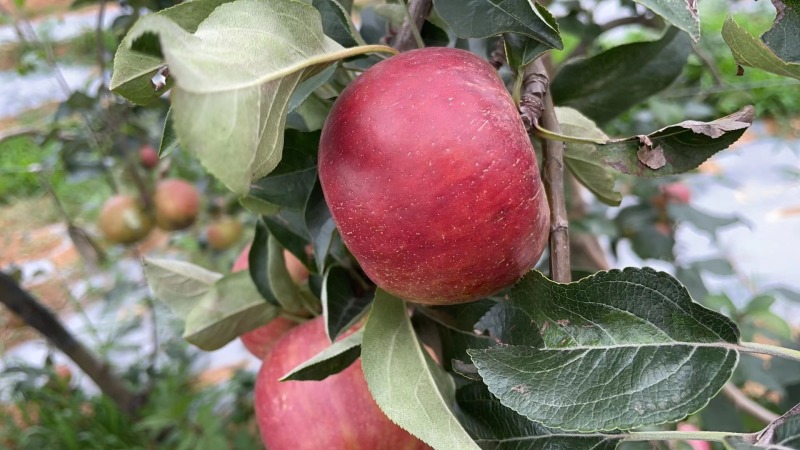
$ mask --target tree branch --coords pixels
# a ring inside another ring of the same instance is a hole
[[[543,161],[543,179],[550,209],[550,276],[554,281],[566,283],[571,281],[569,237],[564,184],[564,165],[563,158],[564,146],[561,142],[542,139]],[[523,89],[520,105],[523,123],[529,128],[538,123],[543,127],[558,133],[561,131],[556,117],[553,103],[549,91],[549,79],[545,65],[541,58],[526,66],[524,74]]]
[[[399,33],[395,36],[392,46],[400,52],[411,50],[419,47],[417,40],[419,31],[421,30],[425,20],[431,12],[432,6],[432,0],[409,0],[407,7],[408,14]]]
[[[751,399],[743,392],[731,382],[727,382],[723,387],[722,394],[733,402],[735,407],[745,412],[755,418],[767,424],[771,423],[779,418],[778,414],[773,413]]]
[[[95,382],[102,392],[110,398],[125,412],[130,415],[134,414],[142,404],[144,397],[129,390],[122,380],[113,373],[109,365],[95,357],[88,348],[76,339],[48,309],[41,304],[32,296],[21,288],[12,277],[0,271],[0,301],[21,318],[30,326],[34,328],[77,364],[80,369],[84,372]]]

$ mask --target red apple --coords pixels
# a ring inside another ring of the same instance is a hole
[[[264,445],[271,450],[367,449],[372,450],[414,450],[431,448],[390,421],[377,406],[368,389],[359,360],[345,370],[322,381],[296,381],[278,382],[280,378],[300,364],[329,346],[330,342],[325,334],[323,318],[319,317],[291,330],[275,345],[264,360],[256,381],[255,394],[256,415]]]
[[[322,131],[319,156],[319,174],[324,194],[343,241],[373,282],[389,292],[415,302],[431,304],[455,304],[479,299],[514,283],[537,262],[548,240],[549,209],[532,146],[515,104],[492,66],[468,51],[446,48],[429,48],[403,53],[375,65],[350,84],[336,101]]]
[[[262,360],[275,343],[290,329],[297,325],[297,322],[281,317],[277,317],[267,324],[249,332],[242,334],[240,338],[243,344],[251,354]],[[233,272],[247,269],[249,265],[248,260],[250,245],[247,245],[237,258],[232,268]],[[306,280],[309,275],[306,269]]]
[[[665,211],[668,204],[686,204],[690,202],[691,198],[691,189],[685,184],[680,182],[670,183],[671,184],[662,185],[659,189],[659,193],[652,197],[651,204],[657,209]]]
[[[196,188],[188,182],[180,179],[167,179],[159,183],[156,188],[154,196],[154,200],[157,225],[163,230],[170,231],[185,229],[193,224],[197,216],[199,208],[199,194]]]
[[[284,253],[285,266],[292,280],[298,285],[308,280],[309,276],[309,272],[306,266],[293,254],[287,250],[284,250],[283,255]]]
[[[139,199],[133,196],[125,195],[116,195],[106,200],[100,212],[98,226],[108,241],[113,243],[130,244],[139,241],[148,235],[153,226],[152,220],[143,207]]]
[[[223,216],[209,224],[206,231],[208,243],[211,248],[217,250],[225,250],[231,247],[239,241],[243,234],[243,228],[242,223],[230,216]]]
[[[660,187],[661,192],[666,198],[669,203],[686,204],[690,202],[691,198],[691,190],[685,183],[675,182]]]
[[[150,145],[145,145],[140,148],[139,153],[141,165],[145,168],[149,169],[153,169],[157,166],[159,161],[159,157],[158,153],[155,148]]]
[[[241,335],[240,339],[247,350],[254,356],[261,360],[265,358],[269,352],[273,347],[285,333],[299,324],[295,321],[280,316],[275,318],[267,324]]]

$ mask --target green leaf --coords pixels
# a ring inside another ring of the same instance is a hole
[[[362,368],[370,390],[380,408],[394,422],[434,448],[467,450],[479,448],[473,441],[455,417],[450,409],[454,400],[454,388],[452,379],[437,365],[430,358],[419,343],[406,310],[405,302],[379,289],[365,329],[362,345]]]
[[[677,220],[690,223],[699,230],[707,233],[713,238],[719,230],[721,228],[742,222],[738,216],[718,216],[706,213],[695,208],[688,204],[670,204],[668,207],[668,212],[671,217]]]
[[[334,239],[336,231],[336,225],[333,221],[331,214],[324,197],[320,182],[317,180],[308,199],[305,209],[305,217],[306,227],[311,237],[316,265],[318,273],[325,273],[325,262]]]
[[[334,343],[330,346],[310,359],[301,364],[280,379],[280,381],[288,381],[292,380],[301,381],[306,381],[311,380],[320,381],[328,377],[344,370],[357,360],[361,353],[361,346],[363,335],[363,328],[344,338]]]
[[[285,209],[274,215],[261,217],[269,230],[270,234],[276,238],[283,248],[287,249],[309,268],[310,271],[316,272],[316,268],[314,264],[310,264],[306,254],[306,247],[310,241],[309,235],[305,225],[304,212]]]
[[[564,64],[551,85],[553,98],[557,105],[573,107],[598,124],[602,125],[637,104],[668,87],[680,74],[691,50],[691,39],[684,33],[675,28],[670,28],[661,39],[653,42],[639,42],[617,46],[594,56],[573,60]]]
[[[800,4],[795,0],[776,0],[772,2],[778,11],[776,18],[771,29],[761,36],[763,42],[783,61],[791,63],[796,63],[800,62]]]
[[[456,397],[462,413],[462,421],[468,428],[482,449],[501,450],[613,450],[622,436],[569,434],[556,429],[551,429],[529,420],[504,406],[480,383],[472,383],[457,389]]]
[[[703,122],[691,120],[664,128],[648,135],[610,141],[605,144],[596,144],[599,153],[608,164],[620,172],[648,178],[684,173],[697,167],[717,152],[726,148],[739,139],[754,120],[756,110],[751,106],[747,106],[736,112],[710,122]]]
[[[152,78],[165,64],[164,60],[160,57],[137,52],[131,49],[134,37],[129,33],[123,40],[114,56],[114,64],[110,88],[114,92],[139,105],[145,105],[159,97],[171,87],[173,83],[172,77],[168,77],[167,84],[164,88],[156,90],[152,82]],[[197,0],[195,1],[182,3],[170,8],[162,10],[152,15],[169,19],[188,32],[194,32],[202,21],[206,19],[212,11],[220,5],[233,0]]]
[[[511,32],[526,35],[552,48],[563,49],[563,44],[554,17],[542,6],[529,0],[434,0],[434,6],[440,18],[446,22],[457,36],[461,38],[482,38]]]
[[[162,132],[162,137],[160,142],[158,154],[160,159],[169,155],[177,149],[179,144],[178,143],[173,123],[172,110],[169,109],[166,115]]]
[[[685,288],[670,275],[648,269],[628,269],[598,273],[571,284],[554,283],[533,270],[513,287],[508,302],[501,302],[508,314],[519,314],[528,319],[533,332],[540,332],[545,348],[510,345],[468,351],[489,390],[506,406],[543,425],[570,430],[588,431],[626,429],[679,420],[705,406],[729,378],[738,360],[736,348],[740,334],[732,321],[693,302]]]
[[[551,47],[543,43],[524,35],[513,33],[505,33],[503,36],[504,47],[509,66],[516,71],[530,63],[547,51],[551,49]]]
[[[248,256],[248,271],[259,293],[266,301],[275,306],[281,306],[274,293],[270,284],[268,266],[268,262],[270,258],[270,249],[269,245],[270,235],[270,231],[262,220],[257,222],[254,236]]]
[[[267,270],[270,287],[282,308],[288,312],[294,314],[302,314],[306,312],[305,306],[306,300],[299,287],[292,279],[287,269],[283,252],[284,249],[275,237],[270,235],[268,242],[268,257]]]
[[[656,209],[647,204],[637,204],[621,209],[614,220],[622,237],[629,239],[633,250],[638,256],[644,259],[660,259],[673,262],[675,240],[672,233],[664,233],[656,227],[659,219]]]
[[[345,268],[335,265],[330,267],[324,274],[321,296],[323,312],[328,337],[333,341],[342,333],[346,331],[358,321],[369,309],[374,293],[372,292],[357,294],[353,286],[353,281]]]
[[[189,342],[202,349],[208,351],[219,349],[240,335],[265,324],[277,316],[279,309],[264,302],[247,273],[239,272],[224,277],[186,262],[147,258],[143,263],[148,283],[155,296],[163,302],[185,322],[183,337]]]
[[[144,16],[129,33],[132,49],[146,44],[153,35],[158,35],[163,53],[175,82],[171,97],[176,132],[183,148],[196,156],[207,169],[230,189],[239,194],[247,194],[251,180],[265,177],[277,166],[282,156],[283,131],[291,95],[301,82],[338,60],[372,51],[388,51],[386,47],[360,47],[345,49],[323,34],[320,15],[312,6],[292,0],[238,0],[218,7],[191,34],[169,18],[157,14]]]
[[[565,148],[564,158],[567,166],[579,182],[592,192],[601,202],[611,206],[617,206],[621,203],[622,195],[615,188],[617,174],[602,158],[595,147],[591,144],[568,142]],[[563,107],[555,107],[556,115],[562,132],[567,135],[585,138],[608,140],[607,136],[590,120],[574,109]]]
[[[701,33],[699,16],[697,10],[697,0],[634,0],[645,6],[657,14],[661,16],[674,26],[688,33],[695,42],[699,42]]]
[[[728,449],[739,450],[768,449],[773,450],[800,450],[800,415],[796,414],[783,416],[771,424],[764,430],[758,434],[754,442],[749,442],[740,437],[731,437],[725,438],[725,443]]]
[[[271,205],[279,209],[283,207],[302,211],[317,177],[317,170],[315,166],[294,172],[280,175],[272,174],[255,182],[251,185],[247,198],[258,200],[264,204]]]
[[[432,308],[424,307],[419,309],[426,317],[434,322],[438,328],[442,346],[443,367],[447,370],[452,369],[452,360],[468,361],[467,348],[486,348],[496,345],[497,341],[489,336],[476,334],[476,324],[497,302],[485,299],[465,304]]]
[[[358,34],[350,20],[349,15],[339,3],[335,0],[312,0],[313,6],[319,10],[321,14],[324,33],[331,38],[344,47],[351,47],[359,45],[366,45]]]
[[[765,71],[792,78],[800,79],[800,64],[793,62],[786,62],[779,57],[766,45],[754,36],[750,35],[745,29],[741,27],[729,16],[723,25],[722,36],[726,43],[730,47],[737,64],[760,69]]]

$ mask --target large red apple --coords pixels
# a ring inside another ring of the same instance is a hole
[[[296,381],[278,382],[280,378],[300,364],[329,346],[330,342],[325,333],[323,319],[319,317],[291,330],[275,345],[264,360],[256,381],[255,394],[256,415],[264,444],[269,450],[314,450],[325,449],[370,450],[406,450],[429,449],[425,444],[390,421],[377,406],[368,389],[359,360],[345,370],[322,381]]]
[[[240,339],[249,352],[258,358],[263,359],[278,340],[290,329],[296,326],[297,322],[291,320],[283,317],[277,317],[267,324],[241,335]],[[231,271],[235,272],[247,269],[249,265],[248,260],[250,245],[248,245],[240,254],[235,261]],[[306,269],[305,279],[309,277]]]
[[[100,212],[98,226],[107,240],[113,243],[129,244],[139,241],[148,235],[153,226],[152,220],[145,210],[140,200],[134,196],[124,195],[116,195],[105,201]]]
[[[514,102],[491,65],[467,51],[445,48],[428,48],[404,53],[372,66],[345,89],[335,103],[322,132],[319,156],[319,174],[325,197],[345,244],[372,280],[383,289],[411,301],[432,304],[451,304],[479,299],[515,282],[537,262],[547,241],[549,224],[548,206],[533,149]]]
[[[180,179],[166,179],[157,185],[154,196],[154,200],[157,225],[163,230],[170,231],[185,229],[193,224],[197,216],[199,208],[199,194],[195,186],[188,182]]]

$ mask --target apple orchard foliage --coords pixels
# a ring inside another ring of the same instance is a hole
[[[611,449],[623,442],[681,438],[672,424],[706,408],[748,353],[759,352],[800,360],[795,350],[749,343],[734,321],[695,302],[676,277],[647,268],[601,271],[569,284],[555,283],[533,267],[547,241],[549,211],[532,146],[541,149],[539,137],[566,141],[564,167],[600,201],[616,207],[623,197],[616,189],[621,172],[648,179],[688,172],[737,140],[752,123],[756,111],[746,104],[725,117],[706,122],[687,120],[644,135],[611,139],[599,127],[674,83],[699,37],[699,21],[694,0],[638,0],[659,18],[660,39],[630,43],[562,62],[549,86],[556,108],[544,110],[560,122],[561,135],[534,122],[528,136],[515,104],[532,84],[527,70],[550,51],[564,48],[561,27],[590,41],[599,33],[567,12],[525,0],[437,0],[418,37],[435,48],[399,54],[386,45],[403,22],[403,5],[360,9],[360,30],[351,23],[352,3],[332,0],[195,0],[140,18],[117,51],[111,88],[135,103],[146,104],[169,90],[172,108],[166,118],[161,154],[177,147],[197,157],[258,219],[245,270],[223,276],[183,262],[151,259],[144,264],[152,291],[185,320],[185,338],[204,350],[218,349],[234,338],[288,317],[309,321],[288,331],[294,340],[314,340],[313,351],[283,353],[279,348],[296,344],[281,340],[265,357],[256,398],[263,439],[274,450],[289,440],[320,449],[346,434],[369,449],[376,430],[406,442],[392,422],[435,449]],[[744,33],[731,18],[721,32],[738,64],[799,78],[797,52],[798,2],[774,2],[781,12],[763,41]],[[732,449],[800,448],[798,417],[789,415],[769,425],[763,434],[710,433],[690,435],[720,442]],[[653,205],[636,205],[619,212],[619,227],[685,205],[690,194],[671,184],[654,193]],[[362,386],[358,404],[342,393],[355,388],[352,383],[315,395],[322,384],[348,377],[361,380],[362,373],[378,411]],[[293,280],[286,261],[296,257],[310,276]],[[347,433],[330,424],[332,414],[355,421]],[[168,82],[157,90],[149,80],[168,66]],[[497,72],[486,61],[496,62],[502,53],[502,68]],[[435,349],[436,361],[423,348],[423,342]],[[565,187],[547,186],[551,198]],[[278,397],[294,407],[275,407]]]

